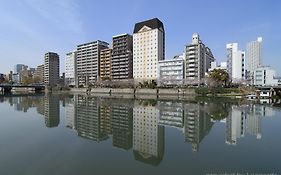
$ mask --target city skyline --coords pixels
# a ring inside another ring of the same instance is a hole
[[[278,35],[281,26],[278,20],[281,14],[278,10],[281,4],[280,2],[269,3],[268,1],[255,1],[255,4],[247,2],[232,4],[225,2],[189,2],[176,1],[171,4],[167,2],[153,1],[132,1],[90,2],[64,1],[42,1],[24,0],[26,1],[4,2],[0,8],[1,30],[0,35],[4,42],[1,42],[1,60],[9,60],[10,63],[0,64],[0,73],[8,73],[17,64],[24,64],[30,67],[35,67],[43,63],[44,53],[51,51],[56,52],[61,56],[60,69],[64,70],[64,60],[66,53],[74,49],[79,44],[93,41],[100,39],[109,42],[111,45],[112,36],[122,33],[132,34],[135,23],[156,17],[164,23],[166,36],[165,45],[166,55],[165,59],[170,59],[175,55],[183,52],[185,45],[189,44],[190,37],[194,32],[198,33],[202,36],[203,40],[212,50],[214,55],[218,62],[226,61],[226,53],[225,44],[234,42],[238,43],[241,50],[246,51],[246,43],[253,41],[258,37],[263,37],[263,59],[264,65],[271,65],[280,75],[279,63],[278,44],[281,40],[281,36]],[[121,6],[129,10],[114,15],[107,13],[103,7],[107,7],[109,11]],[[206,11],[206,9],[211,9],[212,13],[203,13],[198,15],[196,19],[190,18],[193,13],[198,13],[198,9],[191,7],[200,7],[199,11]],[[236,8],[247,13],[232,13]],[[189,19],[195,20],[187,23],[183,22]],[[97,18],[98,14],[102,14],[102,18]]]

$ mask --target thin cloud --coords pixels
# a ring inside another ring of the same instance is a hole
[[[261,23],[256,25],[248,26],[240,28],[240,29],[239,31],[243,33],[257,31],[266,30],[271,28],[271,23],[267,22],[263,23]]]
[[[78,6],[75,0],[60,0],[58,1],[54,0],[50,1],[40,0],[25,0],[24,3],[37,13],[39,15],[54,25],[53,27],[56,27],[60,29],[60,30],[72,32],[77,34],[81,34],[83,30],[82,29],[82,23],[79,17],[78,8]]]

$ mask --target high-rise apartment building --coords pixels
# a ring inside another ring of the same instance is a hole
[[[70,52],[66,54],[65,63],[65,83],[66,85],[70,85],[74,86],[77,85],[77,62],[76,51],[71,51],[73,52]]]
[[[94,83],[99,79],[100,61],[100,51],[104,49],[108,48],[109,43],[102,41],[98,40],[88,43],[82,44],[77,46],[77,71],[78,85],[82,85],[87,86]]]
[[[44,63],[44,84],[50,86],[56,86],[59,82],[59,55],[57,53],[49,52],[45,54]]]
[[[192,43],[186,46],[185,51],[186,62],[185,73],[186,82],[189,83],[196,83],[200,84],[201,79],[205,77],[205,75],[208,71],[211,66],[211,62],[215,61],[215,59],[210,49],[200,40],[199,35],[195,33],[195,34],[192,35]]]
[[[229,75],[233,82],[240,82],[244,80],[245,80],[246,74],[245,56],[245,52],[238,50],[238,43],[231,43],[226,45],[227,53],[227,67]]]
[[[111,48],[108,48],[101,50],[100,55],[100,76],[101,80],[112,79],[112,50]]]
[[[262,37],[258,37],[256,41],[249,42],[247,45],[246,53],[247,63],[247,70],[249,71],[250,75],[251,76],[252,76],[256,68],[259,68],[257,67],[262,66]]]
[[[133,38],[131,35],[127,34],[123,34],[119,35],[113,36],[113,40],[112,47],[113,48],[112,55],[112,79],[129,79],[133,78]]]
[[[152,80],[157,78],[157,64],[159,60],[164,60],[165,56],[165,33],[163,23],[159,19],[155,18],[150,20],[149,20],[138,23],[135,24],[133,36],[133,75],[134,79],[141,80]]]

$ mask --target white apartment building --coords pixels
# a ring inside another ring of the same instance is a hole
[[[254,72],[254,85],[259,86],[276,86],[281,85],[281,78],[276,76],[276,72],[271,67],[265,66],[261,66],[263,67],[256,68]]]
[[[156,18],[149,20],[138,23],[135,24],[133,36],[133,78],[139,80],[153,80],[157,79],[157,65],[159,60],[164,60],[165,56],[165,33],[163,23],[159,19]]]
[[[249,71],[250,75],[251,76],[252,76],[256,68],[262,66],[262,37],[258,37],[256,41],[254,41],[247,43],[246,53],[247,63],[247,70]]]
[[[246,71],[245,64],[245,52],[238,50],[238,43],[231,43],[226,45],[227,53],[227,67],[229,75],[232,80],[232,81],[237,83],[242,81],[245,80]]]
[[[163,60],[158,62],[158,73],[157,84],[160,85],[180,85],[184,83],[184,72],[185,62],[184,55],[177,55],[179,56],[175,56],[174,59],[167,60]]]
[[[99,40],[88,43],[82,44],[77,46],[77,77],[78,85],[82,85],[87,86],[90,84],[94,84],[99,78],[100,60],[100,51],[106,48],[108,48],[109,43],[102,41]]]
[[[65,83],[66,85],[70,85],[74,86],[76,85],[77,73],[77,64],[76,55],[76,51],[71,51],[73,52],[70,52],[66,54],[65,63]]]

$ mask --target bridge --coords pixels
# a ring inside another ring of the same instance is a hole
[[[38,92],[44,90],[45,90],[45,85],[37,84],[39,85],[20,85],[4,84],[0,84],[1,93],[3,94],[6,93],[10,93],[13,88],[28,88],[33,89],[36,91],[34,92]]]
[[[270,97],[274,96],[278,96],[281,97],[281,86],[259,86],[255,88],[260,91],[262,92],[260,93],[268,93],[269,98]]]

